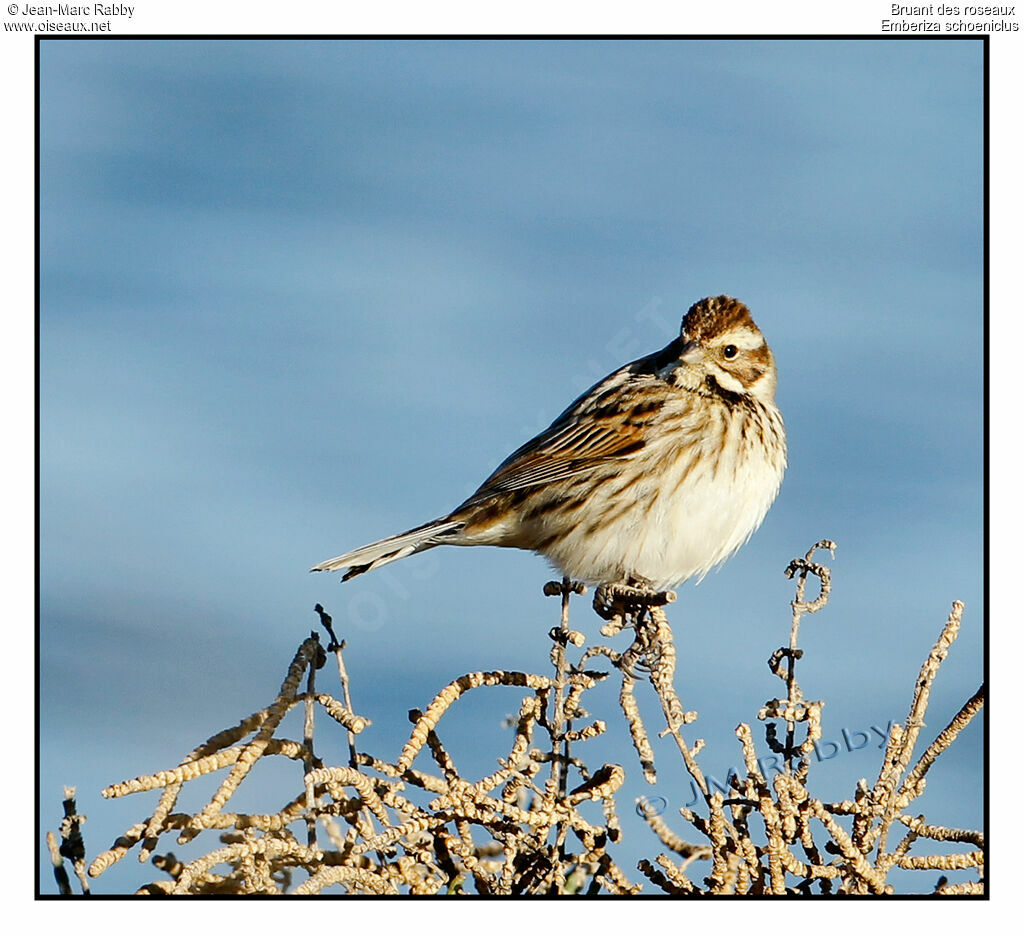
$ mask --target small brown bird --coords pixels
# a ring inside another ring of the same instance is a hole
[[[531,550],[545,556],[563,575],[592,584],[640,582],[660,591],[705,574],[739,549],[759,526],[777,494],[787,462],[783,419],[775,404],[776,368],[772,353],[744,304],[726,295],[697,301],[683,318],[680,336],[661,350],[616,370],[573,402],[548,428],[510,455],[468,500],[440,519],[320,563],[313,572],[348,568],[343,580],[437,545],[490,545]]]

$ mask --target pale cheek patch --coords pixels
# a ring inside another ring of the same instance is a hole
[[[746,387],[743,382],[731,373],[725,370],[720,369],[716,369],[715,378],[719,385],[723,388],[734,393],[741,394],[746,393]]]

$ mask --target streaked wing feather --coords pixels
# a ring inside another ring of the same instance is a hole
[[[647,365],[654,354],[610,375],[581,396],[544,431],[511,454],[480,487],[467,503],[478,502],[498,493],[558,482],[589,471],[598,464],[626,457],[644,445],[644,426],[624,419],[607,418],[598,422],[579,416],[598,407],[613,410],[631,396],[633,385],[649,385],[652,379]]]

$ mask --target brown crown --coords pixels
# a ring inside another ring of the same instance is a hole
[[[682,323],[682,332],[692,341],[722,333],[738,325],[745,325],[756,328],[751,318],[749,310],[743,303],[727,295],[707,297],[694,304],[687,312]]]

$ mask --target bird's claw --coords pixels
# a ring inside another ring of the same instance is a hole
[[[620,629],[644,610],[674,602],[676,598],[675,592],[670,590],[660,591],[656,590],[644,579],[632,577],[626,581],[604,584],[596,589],[593,604],[595,612],[604,619],[612,622],[616,630]]]

